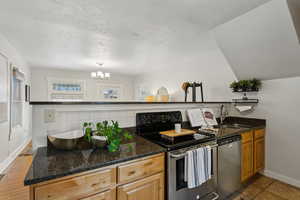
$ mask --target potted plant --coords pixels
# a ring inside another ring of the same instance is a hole
[[[245,80],[235,81],[230,84],[230,88],[234,91],[232,92],[244,92],[259,91],[260,87],[261,89],[262,84],[260,80],[254,78],[254,79],[249,80]]]
[[[110,123],[107,121],[103,121],[96,124],[97,129],[95,133],[95,135],[101,136],[105,136],[107,141],[108,146],[108,150],[111,152],[115,152],[119,150],[121,143],[124,140],[129,140],[133,138],[133,136],[128,132],[119,127],[119,125],[117,121],[111,121],[111,123]]]

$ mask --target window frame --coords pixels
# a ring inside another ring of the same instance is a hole
[[[47,78],[48,88],[48,100],[51,101],[65,101],[63,100],[70,101],[77,101],[84,100],[86,95],[86,85],[85,80],[72,79],[54,78],[49,77]],[[81,90],[79,91],[62,91],[54,90],[53,87],[54,84],[58,84],[75,85],[80,85]],[[62,95],[70,96],[75,95],[80,96],[83,98],[77,99],[53,99],[53,95],[59,95],[64,96]]]
[[[25,110],[25,83],[26,79],[25,78],[25,74],[19,70],[20,69],[11,63],[10,66],[10,109],[10,113],[9,134],[9,141],[13,140],[14,136],[17,135],[18,132],[23,132],[25,129],[25,123],[24,125],[25,119],[24,120]],[[15,102],[14,95],[14,70],[16,70],[24,76],[24,80],[20,80],[19,93],[20,91],[20,99],[18,103],[19,103],[22,105],[21,112],[22,117],[21,118],[21,125],[19,126],[13,126],[13,120],[12,116],[13,116],[12,112],[14,103]]]

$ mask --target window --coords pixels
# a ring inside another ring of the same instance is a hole
[[[72,100],[74,101],[79,100],[83,100],[84,98],[85,81],[81,80],[61,79],[52,78],[48,78],[48,96],[49,100],[54,101],[68,101]]]
[[[18,68],[13,67],[12,73],[11,84],[11,127],[12,129],[19,128],[23,127],[23,116],[24,90],[23,92],[24,86],[24,74],[17,69]]]
[[[122,98],[122,94],[123,90],[122,91],[122,86],[118,84],[98,84],[98,98],[102,100],[120,100]]]
[[[58,91],[67,92],[71,91],[76,92],[74,91],[79,92],[83,89],[81,89],[81,85],[79,84],[63,84],[55,83],[51,86],[53,86],[53,91]]]

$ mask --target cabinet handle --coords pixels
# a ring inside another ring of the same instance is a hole
[[[137,171],[130,171],[128,174],[128,176],[134,175],[136,172]]]
[[[144,166],[148,166],[153,164],[153,162],[151,161],[149,162],[144,164]]]

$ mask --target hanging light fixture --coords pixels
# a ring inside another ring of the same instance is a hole
[[[111,74],[108,72],[103,72],[99,70],[100,71],[92,72],[91,73],[91,78],[100,79],[109,79],[111,78]],[[101,67],[103,66],[103,63],[95,63]]]

